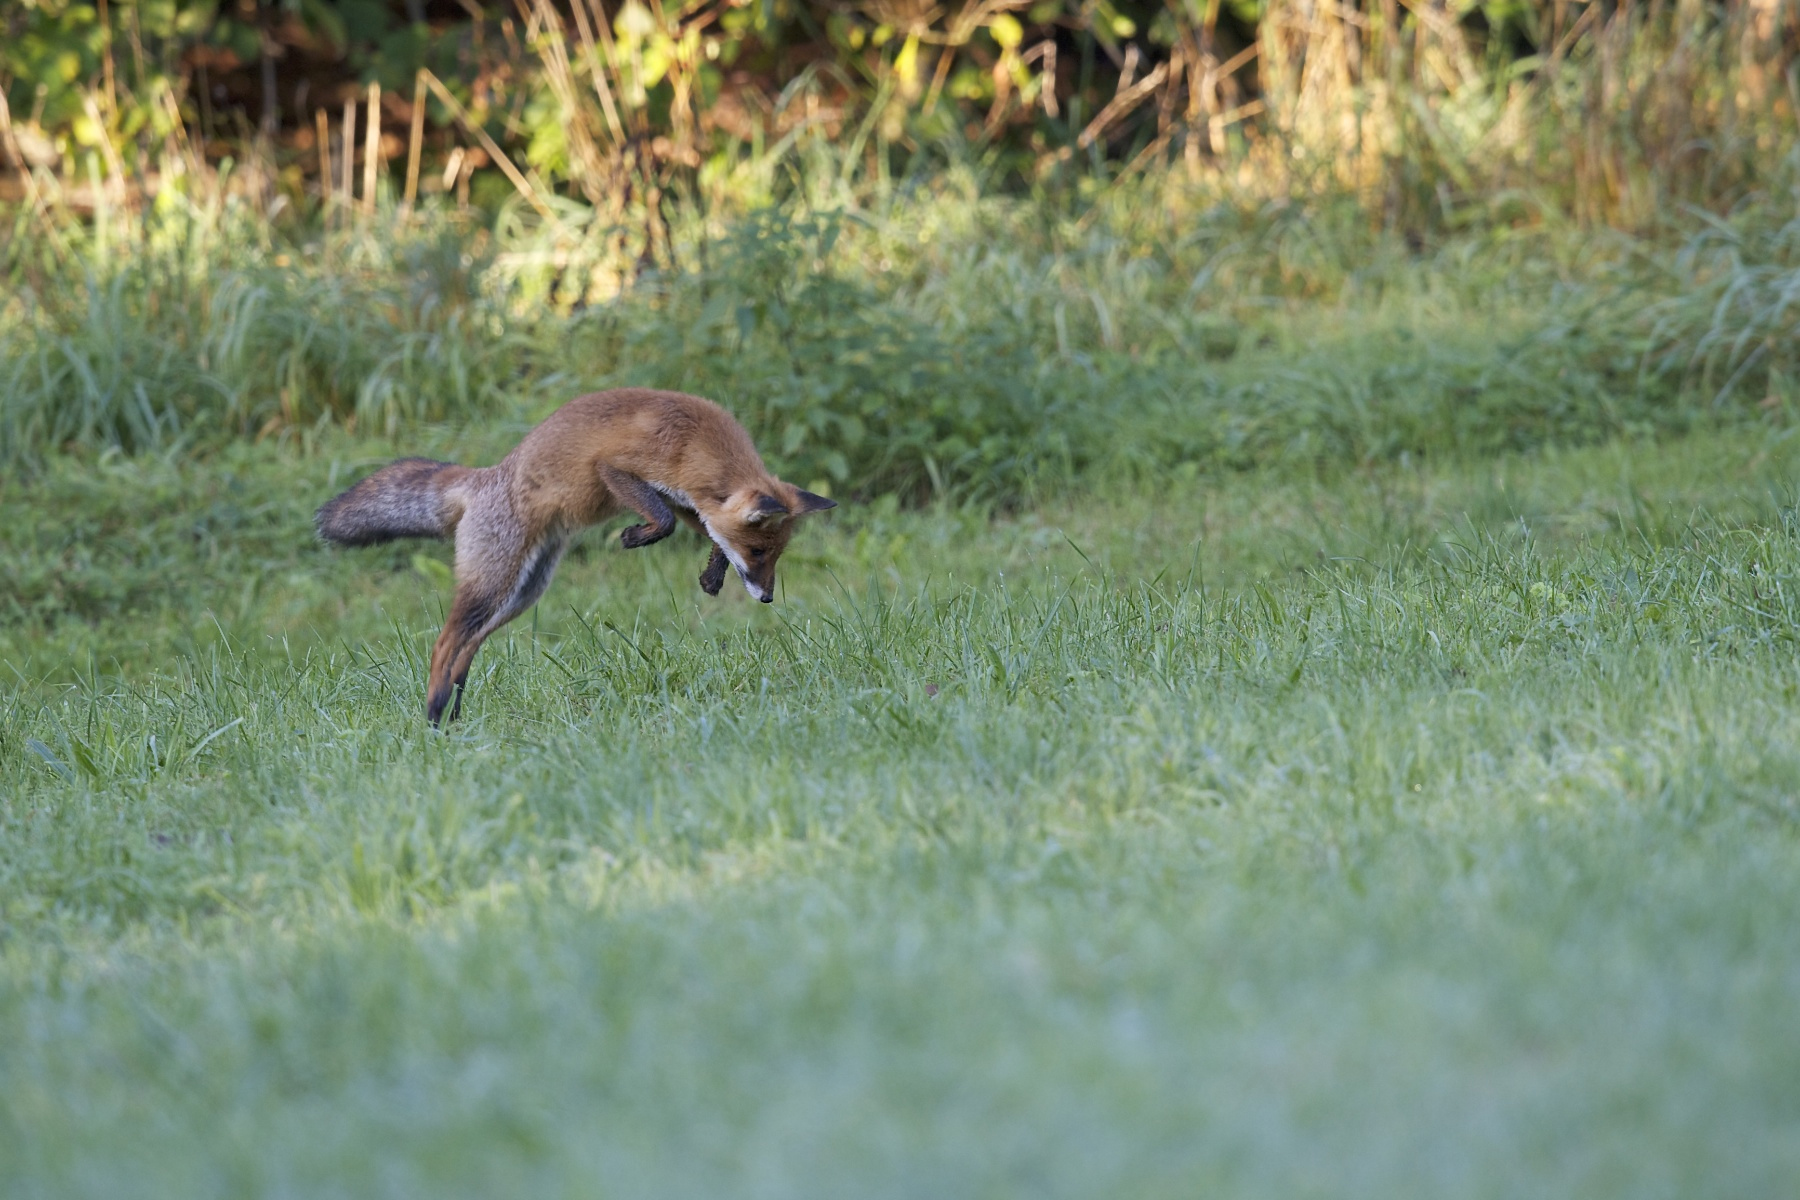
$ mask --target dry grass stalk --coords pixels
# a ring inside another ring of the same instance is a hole
[[[412,107],[408,149],[408,157],[402,204],[402,213],[410,213],[416,200],[422,151],[425,111],[426,84],[422,72],[416,75]]]
[[[538,0],[531,16],[540,31],[538,41],[546,79],[558,102],[567,149],[569,173],[591,203],[600,204],[605,197],[610,175],[603,156],[588,127],[587,110],[581,100],[567,52],[561,17],[549,0]]]
[[[315,109],[315,133],[318,155],[321,203],[323,208],[329,212],[333,202],[333,175],[330,148],[330,131],[329,116],[324,108]]]
[[[354,177],[356,112],[357,104],[353,94],[344,104],[341,143],[342,162],[341,169],[340,194],[345,207],[353,207],[355,199]]]
[[[365,216],[373,214],[375,208],[378,165],[380,161],[380,84],[372,81],[368,86],[367,110],[368,114],[363,170],[363,185],[362,210]]]

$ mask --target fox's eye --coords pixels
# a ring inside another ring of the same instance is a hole
[[[766,552],[761,549],[752,549],[750,552],[750,556],[754,559],[760,560],[764,557]]]

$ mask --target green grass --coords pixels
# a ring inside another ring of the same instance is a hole
[[[783,563],[781,604],[700,596],[696,541],[629,553],[592,534],[539,607],[482,651],[464,721],[442,737],[423,727],[421,663],[444,605],[433,548],[330,553],[309,540],[308,510],[383,447],[327,438],[311,456],[246,444],[202,463],[112,459],[5,481],[0,551],[14,588],[0,637],[0,1190],[9,1195],[771,1195],[1768,1196],[1800,1185],[1800,924],[1797,441],[1774,428],[1520,456],[1101,485],[998,518],[976,509],[848,505],[804,531]]]

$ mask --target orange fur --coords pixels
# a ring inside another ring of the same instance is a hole
[[[436,725],[447,707],[455,719],[473,657],[486,637],[533,605],[548,585],[570,537],[580,529],[630,510],[645,519],[620,533],[626,548],[648,545],[668,536],[678,518],[708,537],[714,546],[700,586],[716,595],[728,566],[735,567],[751,594],[766,603],[773,600],[776,563],[792,534],[794,518],[835,504],[769,474],[747,433],[723,408],[703,398],[649,389],[622,389],[577,397],[551,415],[492,468],[469,468],[417,459],[400,459],[322,506],[315,521],[322,538],[354,546],[409,536],[454,536],[456,589],[449,617],[431,655],[427,716]]]

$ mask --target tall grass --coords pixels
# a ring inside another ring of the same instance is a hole
[[[448,229],[394,229],[396,236],[281,240],[251,212],[229,204],[207,209],[176,204],[112,226],[105,257],[87,252],[51,272],[29,272],[0,315],[0,460],[18,463],[59,448],[141,450],[217,445],[221,439],[302,430],[323,420],[390,434],[411,423],[490,409],[520,366],[520,337],[481,286],[477,241]]]
[[[1161,177],[1129,182],[1072,216],[1050,204],[948,186],[872,209],[820,210],[799,203],[673,227],[680,266],[646,273],[610,299],[589,289],[603,254],[560,262],[538,247],[546,228],[528,221],[500,236],[441,215],[289,237],[236,206],[170,208],[113,228],[104,260],[92,241],[73,241],[71,265],[33,269],[0,314],[0,462],[28,464],[55,450],[214,448],[235,437],[297,436],[330,423],[404,442],[425,424],[531,420],[581,390],[623,383],[689,389],[727,401],[785,471],[860,493],[976,492],[1004,500],[1096,470],[1198,470],[1292,461],[1320,467],[1430,454],[1468,454],[1743,419],[1763,403],[1778,417],[1795,370],[1793,224],[1773,193],[1675,243],[1558,233],[1468,232],[1423,251],[1358,223],[1354,205],[1244,209]]]

